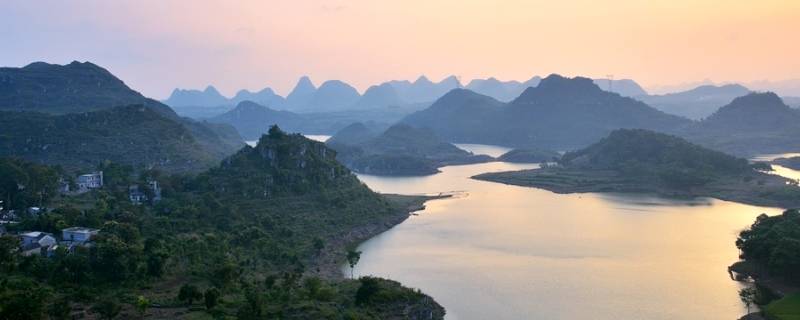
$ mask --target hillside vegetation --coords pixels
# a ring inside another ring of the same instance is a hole
[[[47,164],[61,165],[69,169],[82,169],[93,168],[103,161],[107,160],[148,168],[153,167],[170,171],[202,170],[209,167],[223,158],[233,153],[244,144],[236,130],[227,125],[202,122],[181,118],[170,108],[131,89],[107,70],[89,62],[73,62],[65,66],[36,62],[22,68],[0,68],[0,146],[0,156],[13,156]]]
[[[224,155],[220,153],[213,153],[199,143],[191,131],[179,123],[162,115],[149,107],[138,105],[77,114],[54,115],[32,112],[0,112],[0,157],[17,157],[38,163],[60,165],[68,169],[91,169],[106,160],[135,166],[139,168],[157,168],[169,171],[190,171],[209,167]]]
[[[481,174],[472,178],[518,185],[537,187],[561,193],[590,192],[627,192],[652,193],[675,197],[710,197],[759,205],[790,207],[800,205],[800,190],[794,182],[782,177],[762,172],[771,170],[770,165],[763,163],[750,164],[747,160],[735,157],[699,146],[677,137],[640,129],[618,129],[597,143],[580,150],[566,153],[555,166],[547,166],[541,169]]]
[[[11,230],[37,230],[57,233],[63,227],[77,225],[101,229],[92,247],[79,247],[74,253],[60,252],[50,258],[35,256],[23,257],[15,253],[15,237],[0,237],[0,267],[4,268],[0,276],[0,318],[41,319],[50,314],[104,316],[118,312],[126,319],[140,313],[146,318],[235,317],[241,319],[442,319],[445,310],[419,291],[404,288],[394,281],[368,277],[357,280],[344,280],[339,270],[347,248],[405,219],[408,215],[407,209],[371,191],[335,159],[335,153],[323,144],[275,128],[254,147],[246,147],[207,172],[192,176],[180,175],[166,176],[155,171],[146,171],[138,178],[122,166],[106,169],[110,180],[103,190],[75,197],[57,198],[48,203],[54,210],[35,216],[26,216],[22,223]],[[144,183],[144,179],[157,179],[163,187],[163,201],[134,207],[127,199],[127,184]],[[142,298],[151,302],[139,309]]]

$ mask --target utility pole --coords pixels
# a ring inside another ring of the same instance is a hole
[[[614,76],[613,74],[609,74],[607,75],[608,83],[608,90],[609,92],[613,92],[613,82]]]

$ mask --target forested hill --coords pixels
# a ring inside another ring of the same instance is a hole
[[[19,255],[15,236],[0,237],[0,307],[0,318],[44,319],[51,308],[66,319],[72,316],[170,319],[181,318],[274,319],[442,319],[444,311],[436,302],[418,291],[402,287],[396,282],[369,277],[349,281],[342,277],[340,268],[348,248],[408,218],[408,208],[371,191],[335,159],[335,152],[324,145],[297,134],[288,134],[275,127],[253,147],[245,147],[210,170],[196,175],[165,175],[149,170],[139,177],[123,170],[106,170],[108,180],[103,189],[73,197],[45,198],[46,206],[54,209],[43,214],[26,216],[20,224],[11,226],[9,232],[36,230],[58,234],[63,227],[78,226],[101,229],[89,247],[77,247],[74,252],[59,251],[52,257]],[[129,183],[144,184],[146,179],[156,179],[164,191],[161,202],[133,206],[127,196]],[[18,181],[4,179],[0,193],[9,190],[16,193]],[[16,195],[15,200],[24,201],[26,195]],[[142,298],[150,302],[140,309]],[[12,162],[14,168],[25,168]]]
[[[170,108],[154,100],[150,99],[131,89],[122,81],[105,69],[90,62],[80,62],[74,61],[66,65],[49,64],[44,62],[35,62],[21,68],[12,68],[8,67],[0,68],[0,110],[29,111],[58,114],[87,112],[134,104],[140,104],[149,106],[162,114],[177,117]]]
[[[684,136],[702,145],[729,153],[744,156],[750,156],[767,153],[785,153],[800,150],[800,122],[800,111],[790,108],[775,93],[752,93],[735,99],[730,103],[722,107],[710,116],[687,130]]]
[[[575,168],[598,170],[614,170],[634,175],[657,174],[675,171],[700,177],[708,175],[718,175],[741,174],[752,170],[747,160],[735,157],[696,145],[678,137],[640,129],[619,129],[612,132],[609,136],[586,148],[573,152],[566,153],[560,161],[563,166]]]
[[[588,192],[621,192],[652,193],[670,197],[709,197],[763,206],[794,207],[800,203],[800,192],[795,182],[780,176],[762,172],[772,170],[767,163],[754,163],[691,143],[678,137],[641,129],[618,129],[602,140],[583,149],[564,154],[556,166],[546,166],[540,169],[481,174],[473,178],[512,184],[537,187],[561,193]]]
[[[8,147],[0,151],[0,155],[11,155],[38,162],[76,168],[96,167],[97,161],[110,160],[137,166],[155,166],[170,171],[179,171],[204,169],[239,149],[244,143],[234,128],[224,124],[212,124],[179,117],[172,109],[133,90],[108,71],[90,62],[73,62],[67,65],[60,65],[37,62],[21,68],[0,68],[0,123],[2,123],[0,143]]]
[[[60,115],[52,115],[35,112],[18,112],[10,111],[0,112],[0,157],[16,157],[39,163],[60,165],[66,168],[88,170],[107,160],[119,163],[132,165],[139,169],[152,167],[170,171],[192,171],[208,168],[225,156],[223,151],[212,152],[215,150],[201,145],[189,129],[175,120],[164,116],[148,106],[134,105],[91,112]],[[210,129],[196,128],[200,133]],[[211,132],[205,132],[213,137],[217,137]]]

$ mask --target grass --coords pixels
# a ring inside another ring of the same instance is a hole
[[[800,320],[800,293],[796,293],[787,296],[779,300],[770,303],[765,307],[764,312],[769,319],[780,320]]]

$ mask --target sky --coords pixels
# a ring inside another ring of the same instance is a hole
[[[242,88],[256,90],[268,86],[285,95],[302,75],[309,75],[316,84],[329,79],[345,80],[362,92],[370,85],[393,79],[413,80],[423,74],[436,81],[453,74],[465,83],[474,78],[495,77],[502,80],[526,80],[535,75],[559,74],[573,76],[631,78],[648,88],[707,80],[748,82],[800,79],[800,0],[648,0],[476,1],[466,0],[210,1],[158,0],[116,1],[53,1],[3,0],[0,4],[0,65],[18,67],[37,61],[64,64],[74,60],[91,61],[108,69],[133,88],[153,98],[166,98],[173,88],[203,88],[211,83],[229,97]]]

